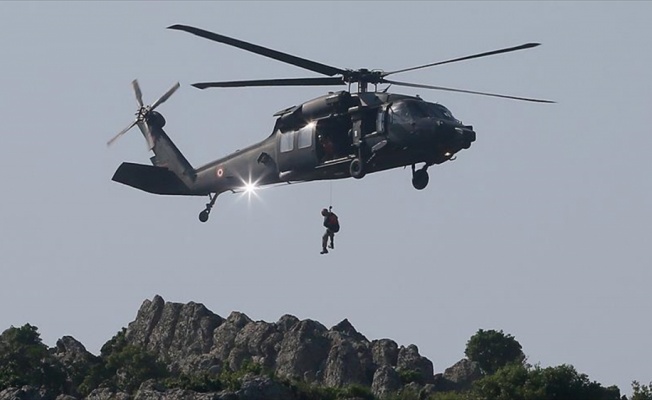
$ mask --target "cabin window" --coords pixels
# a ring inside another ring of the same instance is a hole
[[[310,123],[298,131],[297,147],[300,149],[310,147],[312,144],[313,133],[314,133],[316,124]]]
[[[281,133],[280,142],[280,151],[283,152],[288,152],[294,149],[294,131],[290,131],[285,133]]]

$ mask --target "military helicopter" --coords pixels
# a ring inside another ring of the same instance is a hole
[[[151,193],[165,195],[209,196],[209,201],[199,215],[200,222],[206,222],[219,194],[228,191],[237,192],[267,185],[347,178],[361,179],[367,174],[399,167],[411,167],[413,188],[421,190],[427,186],[429,179],[427,168],[452,160],[459,151],[469,148],[477,137],[472,126],[463,124],[442,104],[427,102],[419,97],[390,93],[377,90],[380,84],[440,90],[542,103],[553,103],[553,101],[403,82],[387,79],[391,75],[466,60],[531,48],[540,44],[531,43],[393,71],[361,69],[341,69],[187,25],[172,25],[168,29],[183,31],[321,74],[327,77],[317,77],[196,83],[191,85],[199,89],[265,86],[348,86],[348,90],[335,91],[274,113],[276,121],[270,135],[262,141],[197,168],[191,165],[163,130],[165,119],[156,109],[180,87],[178,82],[151,105],[145,105],[137,79],[132,82],[138,106],[135,120],[109,141],[108,145],[135,126],[139,128],[153,154],[150,165],[123,162],[117,169],[111,180]],[[358,90],[350,91],[354,83]],[[374,85],[374,91],[369,91],[369,85]]]

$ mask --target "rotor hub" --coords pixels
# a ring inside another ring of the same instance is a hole
[[[151,110],[151,106],[143,106],[139,108],[139,109],[136,113],[136,118],[138,122],[145,122]]]
[[[343,74],[343,80],[348,83],[367,83],[376,84],[383,83],[383,76],[381,71],[375,70],[372,71],[364,68],[357,70],[347,70],[345,74]]]

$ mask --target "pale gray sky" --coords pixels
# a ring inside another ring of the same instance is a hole
[[[257,320],[275,321],[286,313],[319,321],[329,327],[346,318],[369,339],[392,338],[401,345],[416,344],[440,372],[462,358],[466,342],[478,329],[502,329],[518,338],[531,362],[552,367],[566,362],[605,386],[615,384],[629,394],[631,380],[652,381],[652,323],[650,319],[652,184],[650,180],[652,64],[651,2],[509,2],[0,2],[0,176],[3,186],[0,206],[0,263],[2,270],[0,298],[0,330],[30,322],[38,327],[46,344],[53,346],[62,335],[72,335],[94,352],[133,318],[142,301],[159,294],[169,302],[200,302],[222,317],[237,309]],[[411,187],[409,169],[383,172],[355,180],[301,184],[264,190],[252,198],[223,193],[206,225],[196,219],[206,199],[154,196],[110,181],[121,161],[149,162],[143,137],[134,129],[108,150],[104,143],[132,120],[136,105],[129,82],[137,77],[149,103],[179,80],[183,87],[159,109],[167,119],[166,131],[195,167],[266,137],[272,131],[274,112],[324,94],[329,88],[265,88],[194,90],[192,82],[312,76],[308,71],[165,28],[174,23],[192,25],[338,67],[393,70],[529,42],[542,42],[538,48],[402,74],[398,80],[557,100],[559,104],[545,105],[451,93],[392,87],[390,91],[415,95],[447,105],[459,119],[475,127],[479,139],[453,162],[430,168],[430,187],[420,192]],[[321,207],[328,205],[332,187],[333,207],[343,225],[334,253],[320,257]]]

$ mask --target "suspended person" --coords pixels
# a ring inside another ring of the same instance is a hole
[[[337,215],[331,211],[332,207],[329,207],[329,209],[322,209],[321,214],[324,218],[323,226],[327,229],[326,230],[322,238],[322,250],[320,254],[327,254],[328,252],[327,246],[334,250],[334,235],[339,231],[340,227]],[[329,237],[330,239],[330,246],[329,243]]]

